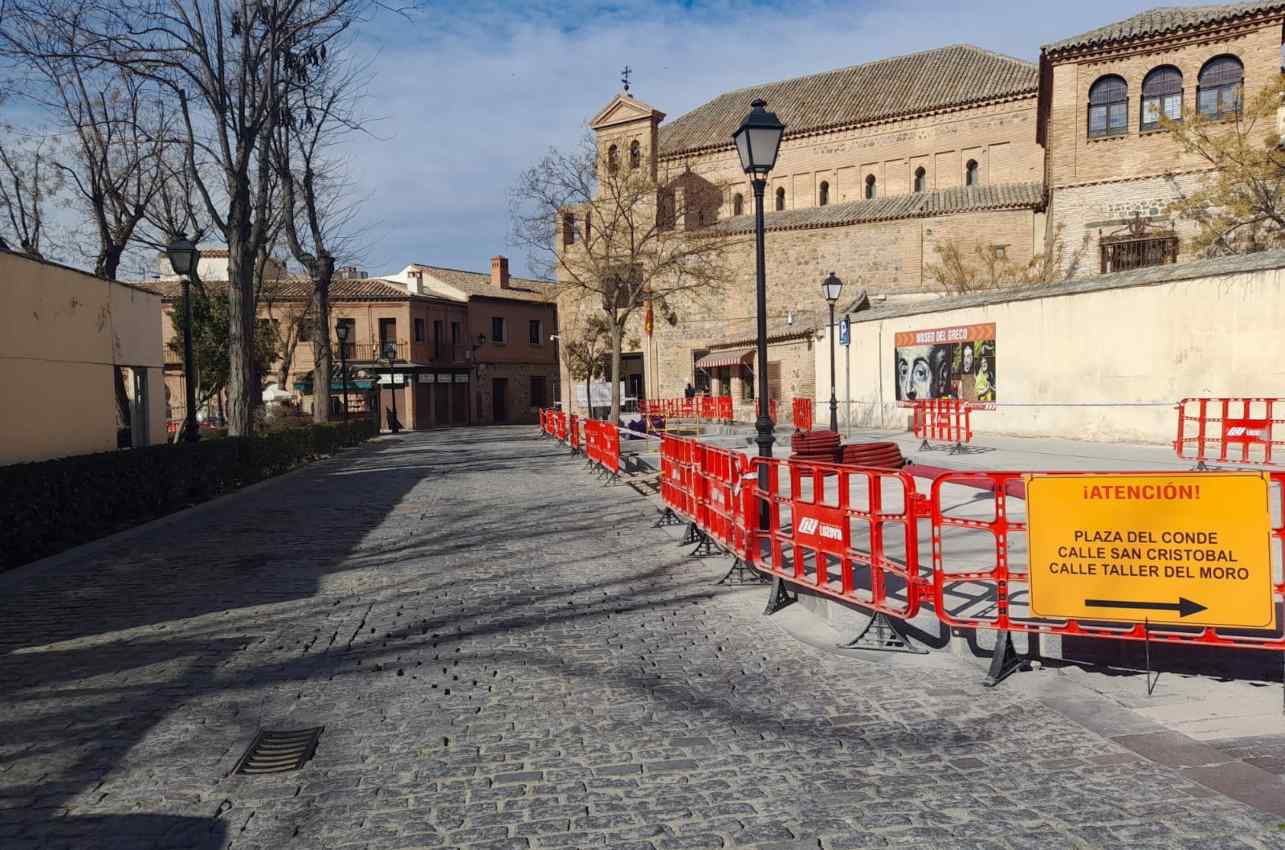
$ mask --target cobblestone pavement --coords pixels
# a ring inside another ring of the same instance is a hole
[[[84,557],[0,577],[0,847],[469,848],[944,848],[1285,848],[1285,834],[1276,820],[1128,751],[1008,688],[983,690],[973,668],[944,668],[912,677],[880,661],[815,649],[760,614],[766,591],[715,589],[724,561],[687,561],[668,530],[653,529],[651,504],[628,487],[601,487],[562,449],[521,428],[404,434],[216,503]],[[301,771],[261,778],[228,775],[258,727],[288,728],[326,725],[316,757]]]

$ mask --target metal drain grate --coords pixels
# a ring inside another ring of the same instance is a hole
[[[265,774],[291,771],[301,768],[314,754],[323,727],[291,731],[261,731],[234,768],[233,773],[244,774]]]

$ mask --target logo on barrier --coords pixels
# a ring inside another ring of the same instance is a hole
[[[847,527],[841,510],[835,507],[795,503],[794,508],[798,516],[795,533],[796,540],[802,545],[829,551],[847,546]]]
[[[1268,477],[1256,473],[1202,474],[1032,475],[1027,483],[1031,612],[1037,617],[1271,629],[1277,620],[1273,598]]]
[[[1263,419],[1229,419],[1224,421],[1224,439],[1230,442],[1266,442],[1271,440],[1271,420]]]

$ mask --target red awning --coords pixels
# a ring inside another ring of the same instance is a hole
[[[706,369],[718,367],[732,366],[744,363],[754,356],[754,349],[735,349],[737,350],[718,351],[712,352],[699,359],[695,364],[696,368]]]

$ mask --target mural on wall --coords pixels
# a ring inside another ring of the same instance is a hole
[[[897,402],[905,407],[919,399],[956,398],[977,403],[979,407],[993,408],[996,400],[996,354],[995,323],[989,323],[895,333],[894,378]]]

